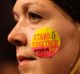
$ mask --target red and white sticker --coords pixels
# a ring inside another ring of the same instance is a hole
[[[48,27],[45,27],[41,28],[37,30],[32,38],[31,44],[31,48],[34,54],[39,57],[44,58],[52,57],[58,52],[60,45],[60,39],[59,34],[52,28]]]

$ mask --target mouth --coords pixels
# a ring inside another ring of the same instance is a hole
[[[30,66],[36,62],[37,58],[36,58],[32,56],[27,56],[27,57],[22,55],[18,55],[20,56],[17,56],[18,63],[18,67],[19,71],[23,72],[27,72],[29,68],[29,67],[33,67],[34,66]]]
[[[26,62],[35,61],[37,59],[31,56],[27,57],[23,56],[19,56],[18,59],[19,62],[28,61]]]

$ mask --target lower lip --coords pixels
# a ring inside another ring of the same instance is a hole
[[[19,64],[20,66],[28,64],[32,61],[28,60],[23,60],[25,61],[19,62]]]

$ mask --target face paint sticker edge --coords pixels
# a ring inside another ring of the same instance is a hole
[[[58,33],[59,32],[54,31],[56,30],[50,27],[46,26],[46,27],[39,28],[39,29],[35,31],[35,33],[32,38],[31,45],[31,50],[32,50],[34,55],[39,57],[42,58],[47,58],[52,57],[59,51],[60,45],[60,37]]]

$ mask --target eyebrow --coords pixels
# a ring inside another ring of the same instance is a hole
[[[36,3],[32,2],[26,3],[28,2],[24,3],[22,6],[22,10],[23,8],[24,10],[30,6],[31,5],[37,5],[41,7],[47,7],[45,5],[38,3],[40,2],[34,2]],[[19,16],[17,12],[13,9],[12,12],[13,15]]]
[[[38,3],[40,2],[34,2],[36,3],[32,2],[31,2],[29,3],[24,3],[22,6],[23,9],[26,8],[31,5],[37,5],[41,7],[45,7],[45,5]]]

